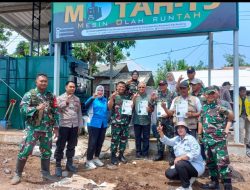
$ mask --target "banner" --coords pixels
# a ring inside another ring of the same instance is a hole
[[[192,2],[139,2],[140,3],[132,2],[72,2],[74,3],[67,2],[63,3],[53,3],[52,11],[53,35],[53,42],[80,41],[102,40],[113,39],[135,39],[151,37],[161,37],[169,35],[184,34],[199,33],[232,30],[238,30],[238,3],[204,2],[200,3]]]

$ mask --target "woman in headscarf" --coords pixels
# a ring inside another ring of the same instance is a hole
[[[177,81],[176,83],[175,78],[172,72],[168,72],[166,76],[166,79],[168,84],[168,88],[171,92],[175,92],[176,91],[176,87]]]
[[[99,158],[99,157],[105,137],[105,135],[108,124],[107,117],[108,119],[108,113],[107,98],[104,97],[104,87],[100,85],[98,87],[97,85],[95,92],[92,97],[91,97],[85,102],[85,106],[89,111],[90,115],[90,123],[88,123],[88,129],[89,137],[88,141],[87,158],[86,165],[85,165],[87,169],[94,169],[98,166],[99,167],[104,166],[104,164]]]
[[[205,169],[205,164],[202,158],[201,153],[200,146],[197,141],[193,136],[189,134],[189,130],[185,122],[179,121],[175,127],[176,132],[177,136],[170,138],[166,137],[162,131],[163,125],[160,124],[157,129],[159,133],[161,142],[169,146],[173,146],[175,155],[176,157],[173,166],[166,170],[165,174],[168,179],[175,180],[181,180],[181,186],[176,190],[192,190],[192,184],[196,178],[204,173]]]

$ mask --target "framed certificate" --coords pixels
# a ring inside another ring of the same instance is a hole
[[[164,110],[161,105],[163,103],[161,102],[157,102],[157,117],[161,117],[166,114]],[[166,102],[165,102],[166,104],[168,103]]]
[[[147,106],[148,108],[148,101],[143,100],[139,102],[138,105],[138,113],[136,114],[141,115],[148,115]]]
[[[179,117],[186,118],[186,114],[188,111],[188,101],[187,101],[183,100],[185,101],[180,101],[176,106],[176,117]]]
[[[133,104],[132,100],[123,100],[122,107],[122,114],[128,115],[132,115],[132,104]]]

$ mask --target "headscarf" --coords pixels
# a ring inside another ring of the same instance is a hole
[[[168,85],[168,89],[172,92],[175,92],[176,88],[177,81],[176,83],[175,78],[172,72],[168,72],[166,76],[170,75],[172,75],[173,79],[174,80],[170,81],[167,79],[167,77],[166,77],[167,81]]]
[[[95,90],[95,94],[97,94],[97,92],[100,88],[101,89],[103,93],[102,98],[104,95],[104,86],[100,85],[98,85]]]

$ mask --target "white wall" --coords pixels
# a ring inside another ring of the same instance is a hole
[[[232,84],[232,90],[233,88],[233,70],[212,70],[211,73],[211,84],[213,85],[222,86],[223,82],[228,81]],[[239,72],[239,86],[244,86],[248,89],[246,90],[250,90],[250,68],[248,69],[240,69]],[[201,79],[206,87],[207,85],[208,87],[208,70],[199,70],[201,71],[196,71],[196,76],[194,77]],[[187,78],[187,76],[186,71],[175,71],[177,72],[173,72],[176,82],[181,74],[186,80]]]

